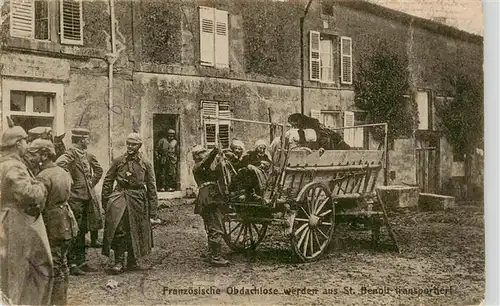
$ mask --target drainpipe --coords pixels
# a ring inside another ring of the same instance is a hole
[[[108,153],[110,164],[113,160],[113,150],[112,137],[113,115],[113,74],[114,64],[117,58],[116,49],[115,21],[114,0],[109,0],[110,12],[111,34],[110,32],[111,40],[111,54],[107,54],[106,57],[108,64]]]
[[[300,21],[300,53],[301,65],[300,69],[301,73],[301,89],[300,93],[301,109],[301,114],[304,114],[304,26],[305,18],[309,10],[312,0],[309,0],[306,6],[303,16],[301,16]]]

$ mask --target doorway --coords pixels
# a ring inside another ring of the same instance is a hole
[[[174,190],[169,191],[180,191],[180,141],[180,129],[179,114],[169,114],[161,113],[159,114],[153,114],[153,137],[154,167],[158,191],[164,188],[166,192],[170,187]],[[165,171],[165,164],[162,164],[158,153],[159,149],[158,144],[162,138],[166,138],[168,130],[175,130],[175,139],[177,142],[177,151],[176,158],[177,162],[175,166],[174,182],[168,187],[165,186],[165,181],[161,175],[161,171]]]
[[[440,167],[440,151],[439,149],[440,145],[439,138],[434,135],[432,135],[424,139],[419,140],[420,144],[420,147],[416,148],[416,158],[417,182],[421,192],[428,193],[439,193],[439,185],[440,177],[439,173]]]

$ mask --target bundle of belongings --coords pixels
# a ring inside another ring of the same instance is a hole
[[[339,133],[327,128],[318,121],[320,120],[298,113],[294,113],[288,117],[288,121],[292,128],[287,132],[286,136],[290,143],[292,149],[295,147],[305,147],[313,150],[317,150],[321,148],[325,150],[348,150],[352,148],[346,143],[345,143],[342,137]]]

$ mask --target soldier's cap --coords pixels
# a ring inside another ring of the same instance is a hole
[[[192,148],[191,152],[193,156],[195,156],[201,153],[206,152],[206,149],[200,145],[196,145]]]
[[[175,134],[175,131],[173,129],[169,129],[167,132],[167,134]]]
[[[143,144],[142,139],[139,134],[140,133],[133,133],[135,132],[128,134],[126,141],[128,143],[139,144]]]
[[[74,137],[83,137],[81,138],[89,137],[90,133],[90,131],[88,129],[84,128],[75,128],[71,130],[73,138]]]
[[[7,129],[3,132],[1,142],[1,147],[8,147],[14,145],[18,141],[27,138],[28,136],[24,129],[20,126],[14,126],[12,127]]]
[[[28,131],[28,134],[39,134],[48,133],[52,132],[52,129],[49,127],[44,126],[41,126],[33,128]]]
[[[48,140],[42,139],[37,139],[30,143],[30,144],[28,148],[28,151],[32,152],[36,152],[42,149],[45,149],[53,155],[55,155],[55,148],[52,142]]]

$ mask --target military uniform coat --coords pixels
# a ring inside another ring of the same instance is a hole
[[[74,215],[68,203],[70,197],[71,185],[71,178],[68,172],[51,162],[41,167],[41,172],[37,175],[37,179],[43,183],[48,191],[48,195],[45,207],[42,214],[45,222],[48,237],[50,241],[70,240],[77,236],[78,230],[78,225]]]
[[[46,200],[47,192],[43,184],[36,180],[18,155],[12,154],[6,154],[0,158],[0,188],[1,192],[0,229],[4,236],[0,243],[0,276],[1,290],[15,304],[45,305],[49,303],[53,284],[53,262],[43,217],[40,213]]]
[[[71,199],[90,200],[90,204],[88,212],[88,224],[86,228],[90,230],[97,230],[103,228],[103,221],[100,207],[94,188],[101,178],[103,174],[103,170],[99,163],[93,154],[74,148],[70,148],[62,155],[57,159],[56,163],[61,167],[70,173],[73,181],[71,192]]]
[[[124,154],[114,160],[105,176],[102,189],[102,199],[103,207],[106,211],[105,216],[105,225],[103,245],[102,251],[103,255],[109,256],[109,251],[118,225],[126,210],[129,214],[128,218],[133,251],[136,259],[148,254],[153,246],[153,242],[150,219],[156,217],[158,201],[154,173],[151,163],[145,160],[141,154],[130,156]],[[115,182],[117,183],[115,188],[113,188]]]

